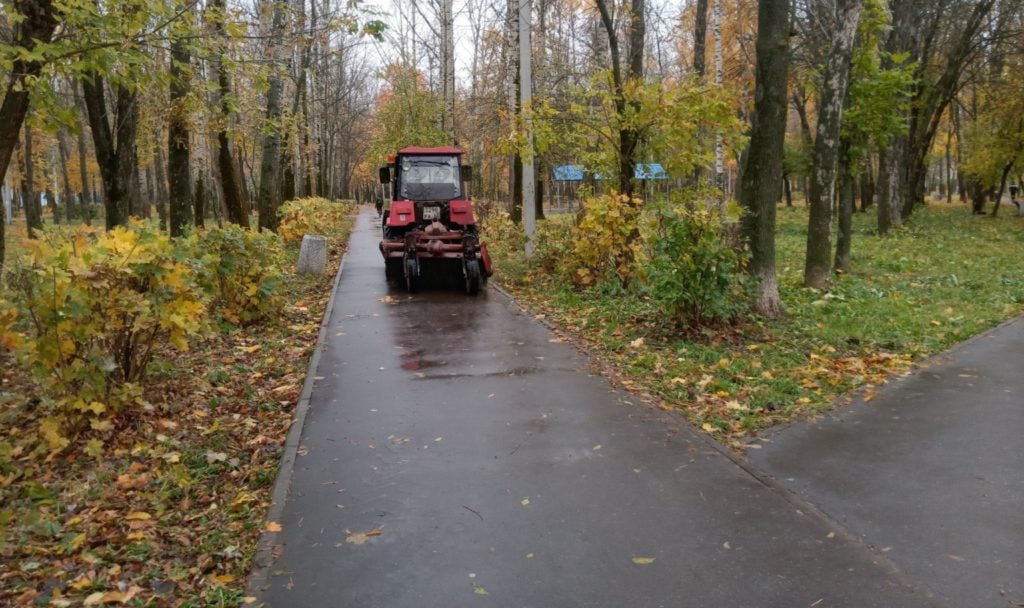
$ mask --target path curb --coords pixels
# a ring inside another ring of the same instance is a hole
[[[342,255],[338,270],[332,282],[331,293],[321,323],[315,348],[310,360],[303,387],[295,407],[292,421],[289,428],[271,496],[271,503],[265,518],[267,522],[280,520],[290,488],[297,453],[321,357],[321,353],[325,350],[328,326],[335,306],[339,285],[348,251]],[[263,529],[246,583],[246,596],[254,596],[258,598],[261,594],[260,587],[269,581],[269,569],[273,560],[272,554],[278,533]]]

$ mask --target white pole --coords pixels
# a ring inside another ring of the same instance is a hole
[[[521,205],[526,239],[525,252],[528,258],[533,254],[533,241],[536,225],[533,135],[531,114],[528,113],[526,122],[527,138],[527,149],[522,155],[522,198]],[[520,62],[520,105],[523,111],[529,112],[532,101],[531,23],[532,0],[519,0],[519,40]]]
[[[450,143],[455,144],[455,132],[454,109],[455,101],[454,28],[452,0],[442,0],[442,27],[443,37],[442,84],[444,92],[444,129]]]

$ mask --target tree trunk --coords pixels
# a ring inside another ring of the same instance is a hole
[[[22,193],[28,238],[32,239],[36,238],[36,231],[42,229],[42,213],[39,195],[35,188],[34,174],[33,143],[33,133],[31,127],[26,123],[24,127],[22,158],[23,163],[22,172]]]
[[[283,67],[282,38],[285,27],[285,8],[283,0],[274,1],[270,43],[271,62],[266,107],[266,134],[263,141],[259,188],[257,197],[258,223],[259,228],[276,231],[279,225],[278,210],[280,202],[281,138],[283,112],[282,101],[283,84],[281,71]]]
[[[129,207],[131,216],[139,218],[149,218],[148,208],[145,197],[144,170],[136,166],[136,170],[131,177],[129,192]]]
[[[826,289],[831,279],[832,262],[831,255],[832,207],[835,196],[836,166],[839,159],[840,135],[843,111],[848,89],[853,45],[862,5],[860,0],[838,0],[836,7],[836,20],[823,78],[812,167],[811,189],[809,195],[809,219],[804,282],[805,287]]]
[[[782,164],[786,123],[789,50],[790,0],[760,0],[758,10],[758,33],[756,45],[756,59],[755,102],[748,155],[742,176],[741,201],[745,211],[741,223],[744,237],[750,248],[751,256],[748,270],[757,283],[756,310],[771,319],[784,313],[779,295],[775,264],[775,225],[776,203],[782,178]]]
[[[901,136],[893,138],[889,145],[880,151],[879,156],[877,222],[879,235],[884,236],[902,225],[902,189],[901,161],[903,157],[902,151],[905,145],[905,138]]]
[[[156,188],[156,194],[155,203],[156,203],[160,220],[160,227],[162,231],[169,231],[169,217],[168,213],[169,199],[168,184],[166,168],[166,160],[162,138],[157,143],[154,161],[154,180]]]
[[[38,76],[42,68],[42,61],[27,61],[15,54],[16,59],[11,63],[6,91],[0,110],[0,183],[3,182],[30,104],[28,82]],[[13,47],[32,51],[38,43],[49,43],[57,24],[52,0],[14,0],[13,9],[24,18],[16,27]]]
[[[869,207],[873,205],[875,193],[873,162],[870,155],[866,155],[863,161],[863,169],[860,182],[860,197],[861,203],[860,212],[866,212]]]
[[[238,176],[232,154],[229,127],[232,118],[230,77],[225,64],[226,48],[217,52],[214,60],[220,104],[221,124],[217,134],[218,150],[218,166],[220,174],[221,190],[228,220],[245,228],[249,228],[249,216],[245,211]],[[213,13],[214,31],[219,43],[226,45],[227,40],[225,0],[211,0],[209,5]]]
[[[699,78],[704,78],[706,71],[706,51],[708,7],[708,0],[697,0],[695,17],[693,57],[693,69],[695,73]]]
[[[631,0],[628,59],[628,74],[624,77],[622,73],[621,58],[617,32],[609,11],[606,0],[596,0],[608,41],[611,58],[615,108],[620,124],[618,140],[618,154],[619,166],[618,170],[619,192],[628,197],[633,197],[636,159],[639,145],[639,134],[637,130],[626,123],[629,105],[633,111],[639,111],[638,102],[626,100],[626,90],[627,82],[643,82],[643,57],[645,33],[644,10],[644,0]]]
[[[47,174],[46,179],[47,186],[45,190],[45,194],[48,206],[50,206],[54,225],[58,225],[62,223],[62,219],[60,211],[60,207],[55,194],[49,185],[53,182]]]
[[[205,218],[207,206],[207,192],[201,176],[195,179],[194,210],[194,222],[196,227],[201,229],[205,227]]]
[[[841,142],[840,151],[839,174],[839,198],[838,231],[834,267],[836,272],[851,273],[852,222],[854,209],[854,177],[849,158],[850,148],[849,142],[845,139]]]
[[[42,68],[42,61],[27,61],[19,57],[11,63],[6,90],[0,109],[0,184],[4,181],[14,151],[17,146],[20,132],[30,104],[28,81],[38,76]],[[52,0],[13,0],[13,10],[25,18],[15,29],[13,47],[32,51],[39,42],[45,43],[49,42],[57,25]],[[3,223],[0,223],[0,269],[3,268],[5,257],[5,235]],[[0,215],[4,211],[0,207]]]
[[[135,153],[138,110],[136,94],[123,86],[119,87],[116,94],[116,111],[113,122],[113,132],[107,107],[104,81],[100,75],[94,74],[82,82],[85,102],[104,189],[105,221],[107,230],[119,225],[126,225],[129,217],[129,204],[131,181],[135,175]]]
[[[170,103],[168,122],[168,146],[167,167],[169,190],[169,229],[172,237],[181,236],[187,227],[194,222],[201,226],[199,215],[194,215],[192,187],[190,136],[186,103],[191,84],[190,52],[186,40],[180,35],[174,37],[171,42]]]
[[[85,130],[85,123],[87,120],[86,111],[79,98],[82,121],[77,138],[77,146],[79,170],[79,175],[81,183],[80,200],[83,221],[86,225],[91,226],[93,210],[93,195],[90,189],[90,180],[87,161],[88,153]]]
[[[545,172],[545,167],[543,161],[535,159],[538,170],[534,172],[537,177],[535,184],[535,216],[536,220],[540,220],[544,219],[544,211],[543,204],[545,188],[544,189],[545,182],[544,178]]]
[[[72,216],[74,196],[71,186],[68,165],[68,161],[70,153],[67,138],[66,128],[62,127],[57,131],[59,165],[66,212],[69,220]],[[77,215],[81,216],[81,210]]]
[[[1014,165],[1014,161],[1012,160],[1004,166],[1001,176],[998,192],[995,197],[995,203],[991,214],[992,218],[997,216],[1000,206],[1002,197],[1005,191],[1008,177]]]

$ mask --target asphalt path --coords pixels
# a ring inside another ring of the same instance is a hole
[[[924,584],[951,606],[974,607],[1024,606],[1024,319],[1019,319],[965,343],[920,370],[889,385],[871,402],[860,400],[819,421],[794,425],[773,434],[763,449],[750,453],[753,464],[816,506],[854,536],[881,551],[905,573]]]
[[[288,497],[271,511],[283,530],[270,536],[249,584],[258,601],[274,607],[705,607],[907,607],[952,605],[925,583],[909,575],[882,551],[852,534],[795,493],[780,488],[674,417],[613,389],[574,348],[492,288],[473,298],[449,289],[412,294],[386,282],[378,249],[379,221],[366,210],[359,217],[339,281],[292,470],[278,480]]]

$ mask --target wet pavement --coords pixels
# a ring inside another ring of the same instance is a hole
[[[1024,606],[1024,318],[963,344],[922,370],[889,385],[867,404],[861,401],[815,423],[795,425],[775,433],[763,449],[749,453],[752,463],[816,506],[853,535],[878,548],[907,575],[927,585],[952,606],[981,607]]]
[[[574,349],[493,289],[473,298],[454,291],[429,291],[411,296],[386,281],[377,247],[379,221],[368,211],[360,216],[341,276],[291,477],[288,497],[275,517],[283,527],[251,578],[251,591],[272,607],[623,607],[627,606],[890,607],[977,605],[952,603],[934,595],[925,581],[905,575],[910,569],[842,529],[794,494],[764,481],[679,420],[611,388]],[[785,436],[772,445],[783,451]]]

